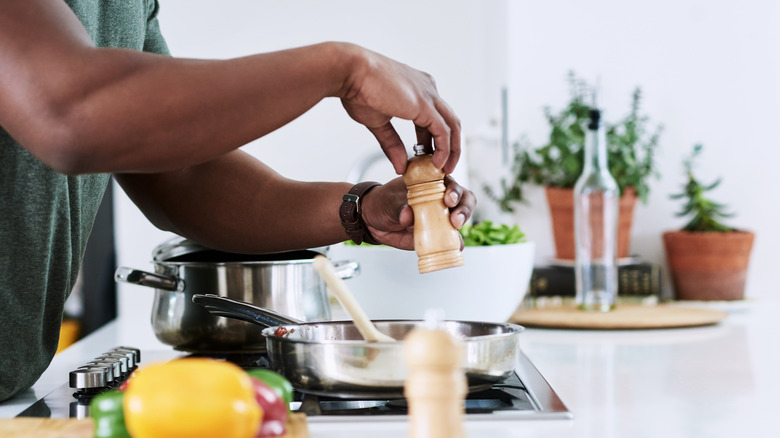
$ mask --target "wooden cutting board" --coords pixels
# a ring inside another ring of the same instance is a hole
[[[93,428],[91,419],[78,420],[74,419],[27,418],[14,418],[12,419],[0,419],[0,436],[7,438],[36,437],[47,438],[91,438],[93,435]]]
[[[650,306],[626,304],[620,304],[611,312],[588,312],[582,311],[573,306],[562,306],[527,309],[521,309],[513,315],[510,321],[528,327],[579,329],[652,329],[690,327],[717,324],[726,317],[727,313],[717,310],[660,304]]]
[[[12,419],[0,419],[0,437],[9,438],[93,438],[93,427],[91,418],[82,420],[72,419],[28,418],[14,418]],[[301,413],[292,413],[288,419],[287,426],[287,433],[279,438],[310,438],[306,416]]]

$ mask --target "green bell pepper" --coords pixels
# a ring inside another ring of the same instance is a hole
[[[112,390],[100,394],[93,398],[89,408],[90,416],[94,422],[94,438],[132,438],[126,429],[123,408],[123,401],[124,392],[116,390]]]

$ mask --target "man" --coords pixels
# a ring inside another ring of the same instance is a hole
[[[396,116],[415,124],[418,142],[435,146],[434,163],[451,174],[460,156],[460,126],[456,115],[440,97],[430,76],[360,47],[344,43],[328,43],[228,60],[199,60],[170,58],[157,24],[157,0],[0,0],[0,182],[0,400],[9,398],[33,384],[51,360],[56,347],[63,304],[73,285],[99,202],[111,173],[147,217],[157,226],[223,251],[257,253],[321,246],[349,239],[375,241],[404,249],[413,249],[412,214],[405,202],[405,187],[399,177],[379,187],[353,189],[348,183],[310,183],[288,180],[237,148],[288,123],[326,97],[340,98],[349,116],[369,128],[399,175],[405,171],[407,152],[389,120]],[[472,193],[448,178],[445,202],[451,209],[452,224],[458,228],[470,217],[476,201]],[[344,193],[358,189],[361,214],[357,226],[344,225],[339,216]]]

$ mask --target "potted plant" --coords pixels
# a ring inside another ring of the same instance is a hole
[[[721,220],[732,216],[723,205],[708,198],[704,195],[718,186],[722,182],[720,178],[709,185],[702,184],[693,174],[694,161],[701,152],[703,146],[696,144],[691,155],[684,162],[687,179],[683,192],[671,196],[671,198],[684,200],[684,207],[676,216],[691,218],[681,230],[663,233],[664,247],[676,298],[682,300],[738,300],[743,298],[747,269],[755,234],[749,231],[739,230],[723,224]]]
[[[586,83],[570,72],[569,81],[571,100],[557,115],[547,106],[544,111],[551,128],[548,143],[534,150],[525,139],[514,144],[514,157],[509,181],[505,178],[501,180],[500,194],[496,194],[489,186],[484,188],[489,197],[496,201],[503,211],[512,212],[516,203],[524,202],[523,186],[528,183],[544,186],[550,212],[557,259],[574,259],[573,186],[582,172],[584,156],[585,128],[590,107],[585,101],[589,89]],[[641,91],[637,87],[632,94],[631,107],[627,116],[615,123],[605,122],[606,130],[609,168],[621,191],[618,238],[618,257],[627,257],[629,253],[629,240],[634,208],[637,198],[646,203],[649,192],[649,177],[657,177],[654,153],[661,131],[660,125],[652,134],[647,131],[648,118],[640,113]]]

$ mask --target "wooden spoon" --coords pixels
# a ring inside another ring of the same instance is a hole
[[[343,280],[337,275],[334,267],[328,258],[322,255],[316,255],[313,260],[313,265],[315,269],[324,280],[329,290],[335,295],[342,305],[352,318],[358,330],[367,342],[395,342],[395,339],[379,331],[373,324],[357,301],[347,287]]]

